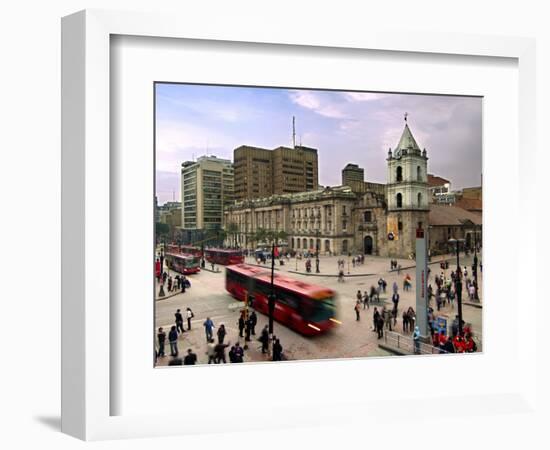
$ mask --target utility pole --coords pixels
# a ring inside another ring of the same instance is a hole
[[[271,261],[271,290],[270,294],[268,298],[269,322],[268,328],[269,336],[268,352],[271,356],[271,351],[273,339],[273,327],[275,300],[274,278],[275,254],[275,244],[276,240],[274,240],[272,244]]]

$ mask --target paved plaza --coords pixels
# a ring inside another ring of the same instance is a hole
[[[378,278],[383,277],[387,282],[387,293],[380,296],[387,301],[387,307],[391,308],[391,291],[394,281],[398,283],[400,298],[397,325],[397,331],[402,332],[401,312],[411,305],[416,311],[415,296],[415,261],[402,259],[397,262],[402,268],[400,272],[390,270],[390,259],[366,256],[364,264],[353,266],[350,257],[348,275],[348,257],[320,257],[320,274],[315,274],[315,259],[312,260],[312,274],[306,274],[305,259],[299,260],[292,258],[281,267],[276,261],[276,271],[289,272],[293,278],[328,287],[337,291],[338,319],[342,323],[326,334],[314,337],[305,337],[276,322],[274,324],[274,334],[280,339],[286,360],[300,360],[387,356],[391,354],[379,348],[377,336],[373,329],[373,308],[361,310],[360,322],[355,320],[356,290],[369,291],[371,286],[377,286]],[[174,314],[178,308],[184,312],[189,306],[195,314],[190,332],[184,323],[186,331],[179,336],[178,345],[180,356],[184,356],[189,347],[197,354],[199,364],[207,363],[205,330],[202,324],[207,316],[212,319],[216,327],[223,323],[228,331],[224,342],[244,344],[244,339],[238,337],[237,323],[241,309],[231,295],[225,291],[225,268],[220,265],[218,273],[205,270],[188,277],[193,286],[185,292],[157,299],[155,303],[155,318],[156,328],[163,327],[167,333],[174,322]],[[481,351],[483,298],[480,288],[480,304],[470,304],[464,291],[463,319],[471,325]],[[269,360],[267,356],[261,353],[258,338],[261,330],[268,321],[268,317],[259,313],[255,336],[245,352],[245,362]],[[431,274],[428,281],[435,289],[434,276],[441,272],[439,261],[444,258],[450,260],[446,275],[456,268],[456,256],[449,255],[432,259]],[[457,313],[455,301],[454,310],[448,305],[435,314],[448,317],[450,323]],[[344,259],[346,277],[343,283],[337,282],[338,259]],[[471,272],[472,256],[466,257],[461,253],[460,264]],[[403,292],[403,280],[407,273],[412,279],[412,289]],[[167,356],[158,360],[158,365],[167,365],[170,359],[168,342],[165,347]],[[482,272],[478,270],[479,285],[482,286]],[[248,257],[246,262],[256,264],[254,258]],[[266,269],[271,267],[269,260],[265,265]]]

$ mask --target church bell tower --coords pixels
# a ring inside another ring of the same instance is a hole
[[[387,166],[387,177],[386,198],[388,211],[387,222],[388,256],[406,258],[415,253],[416,235],[416,229],[421,228],[427,230],[428,225],[429,205],[427,173],[427,165],[428,159],[426,150],[421,150],[412,134],[407,122],[407,114],[405,114],[405,126],[396,148],[388,151]]]

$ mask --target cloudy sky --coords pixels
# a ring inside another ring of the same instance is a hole
[[[349,162],[358,164],[365,169],[366,181],[385,182],[387,151],[397,145],[404,126],[404,113],[408,113],[408,124],[418,144],[428,152],[428,172],[451,180],[453,189],[479,185],[481,173],[482,123],[482,102],[480,98],[400,94],[213,86],[174,84],[156,84],[156,140],[157,196],[160,204],[180,197],[179,170],[181,163],[208,154],[233,160],[233,148],[244,145],[272,148],[292,145],[292,116],[296,117],[296,142],[318,149],[320,185],[341,185],[341,169]]]

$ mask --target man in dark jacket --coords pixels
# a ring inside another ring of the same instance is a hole
[[[158,330],[158,334],[157,335],[159,348],[158,352],[158,356],[160,357],[164,357],[165,355],[165,347],[166,333],[164,332],[162,327],[161,326]]]
[[[197,361],[197,356],[196,354],[192,352],[192,349],[188,349],[187,354],[184,359],[183,364],[184,365],[195,365]]]
[[[181,332],[182,333],[185,331],[183,325],[183,320],[184,322],[183,316],[180,309],[177,309],[176,313],[175,314],[175,319],[176,329],[178,332],[179,333]]]
[[[262,354],[268,353],[267,352],[268,348],[269,338],[268,326],[266,324],[263,329],[259,340],[262,344]]]
[[[279,339],[276,339],[274,344],[273,347],[273,361],[281,361],[282,359],[282,354],[283,348],[281,344]]]
[[[251,328],[251,334],[254,335],[255,335],[255,327],[257,324],[257,316],[254,310],[251,314],[250,316]]]

